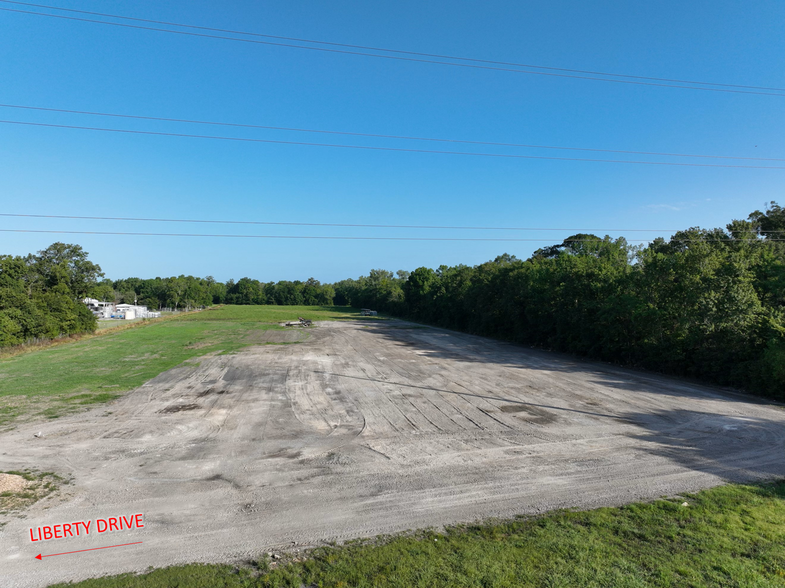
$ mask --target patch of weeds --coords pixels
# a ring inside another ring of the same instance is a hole
[[[40,500],[57,492],[60,486],[69,484],[70,480],[51,472],[40,472],[30,469],[25,470],[15,470],[5,471],[0,473],[20,477],[24,483],[23,487],[3,491],[0,495],[0,512],[6,514],[22,510]]]
[[[265,553],[257,559],[250,562],[251,567],[258,571],[260,573],[265,573],[271,571],[271,559],[269,555]]]
[[[98,393],[100,394],[86,395],[90,397],[78,403],[81,405],[92,404],[105,403],[115,399],[119,397],[119,394],[107,393]]]
[[[68,398],[63,399],[64,402],[78,402],[92,397],[92,394],[79,394],[77,395],[68,397]]]
[[[9,416],[14,417],[22,411],[18,407],[14,406],[0,406],[0,415],[5,416]]]
[[[11,470],[12,471],[0,472],[1,473],[5,473],[7,474],[19,476],[23,478],[27,481],[34,481],[36,478],[34,474],[29,471],[25,471]]]
[[[62,416],[62,412],[60,408],[56,407],[50,407],[39,413],[43,416],[48,419],[56,419]]]
[[[210,340],[204,340],[206,341],[192,342],[188,343],[184,345],[184,349],[200,349],[211,346],[215,345],[218,341]]]

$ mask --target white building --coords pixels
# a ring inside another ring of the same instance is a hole
[[[90,298],[85,298],[83,301],[97,318],[110,318],[115,312],[115,306],[114,302],[105,302]]]
[[[105,302],[90,298],[85,298],[83,301],[98,319],[111,319],[132,320],[136,318],[157,318],[161,316],[160,312],[153,312],[148,310],[146,306],[133,305],[127,304],[116,304],[113,302]]]
[[[157,318],[161,316],[159,312],[149,311],[146,306],[123,304],[118,304],[116,307],[116,314],[120,314],[124,316],[116,318],[123,318],[126,320],[131,320],[135,318]]]

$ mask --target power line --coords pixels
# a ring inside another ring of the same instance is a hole
[[[402,61],[436,64],[475,69],[480,69],[537,75],[640,85],[732,93],[764,95],[785,97],[784,88],[774,88],[670,79],[607,73],[511,63],[396,50],[367,48],[371,50],[422,56],[423,57],[404,57],[400,55],[384,55],[344,49],[335,49],[253,39],[248,39],[211,34],[175,30],[77,17],[7,8],[0,8],[3,11],[135,29],[264,45],[285,47],[332,53],[354,55]],[[132,20],[220,32],[231,32],[221,29],[217,29],[142,19],[46,6],[0,0],[2,2],[105,16],[113,18]],[[501,65],[535,68],[569,72],[582,72],[595,75],[585,75],[516,69]],[[306,42],[346,47],[365,47],[319,41],[301,40]],[[253,33],[234,32],[234,34],[242,34],[262,37],[284,39],[289,38]],[[446,59],[453,59],[472,63],[459,63],[425,58],[430,56]],[[597,75],[631,78],[636,79],[616,79],[597,77]],[[696,84],[717,86],[719,87],[704,87],[682,84]],[[664,80],[659,82],[642,80]],[[483,63],[500,65],[482,65]],[[766,92],[759,90],[775,90]]]
[[[130,119],[232,127],[335,135],[406,140],[508,147],[610,153],[695,158],[722,159],[764,161],[785,161],[783,158],[772,158],[693,154],[588,148],[558,146],[454,139],[435,138],[412,136],[394,135],[286,127],[198,120],[123,114],[65,109],[9,104],[0,104],[1,108],[9,108],[39,111]]]
[[[226,29],[147,19],[99,12],[79,10],[11,0],[0,0],[5,3],[97,16],[140,22],[216,32],[308,43],[349,48],[444,59],[449,59],[479,63],[519,67],[614,77],[654,81],[706,85],[735,88],[778,91],[785,92],[785,88],[709,82],[668,78],[661,78],[655,77],[556,67],[501,61],[411,51],[325,41]]]
[[[490,230],[513,231],[571,231],[624,232],[677,232],[677,229],[642,229],[558,228],[528,227],[460,226],[428,225],[400,225],[366,224],[325,223],[283,222],[260,221],[181,219],[89,216],[59,215],[0,213],[0,217],[61,219],[82,220],[128,221],[194,223],[259,225],[325,227],[374,228],[419,229],[454,230]]]
[[[503,154],[419,149],[335,144],[235,137],[200,135],[194,134],[174,133],[94,127],[4,120],[0,120],[0,124],[24,125],[28,126],[108,132],[129,134],[218,140],[257,143],[338,148],[360,150],[401,152],[469,156],[518,159],[614,163],[667,166],[717,168],[768,169],[785,169],[785,166],[764,166],[729,164],[719,164],[623,160],[545,156],[514,154]]]
[[[129,232],[89,231],[43,230],[13,229],[0,229],[0,232],[25,233],[69,234],[92,235],[152,236],[179,237],[239,238],[272,239],[295,239],[318,240],[367,240],[390,241],[473,241],[511,242],[550,242],[550,239],[512,238],[469,238],[425,237],[391,237],[337,236],[284,235],[257,235],[235,234],[212,234]],[[574,242],[594,242],[594,239],[575,239]],[[636,240],[642,242],[647,242],[650,240]]]
[[[276,226],[370,228],[453,230],[523,231],[594,232],[653,232],[676,233],[682,229],[674,229],[588,228],[520,227],[479,226],[452,225],[400,225],[378,224],[340,223],[316,223],[296,222],[196,219],[147,218],[133,217],[112,217],[64,215],[8,213],[0,213],[0,217],[83,220],[187,223],[224,224]],[[785,233],[785,230],[773,230],[766,233]]]
[[[321,236],[299,235],[261,235],[227,234],[159,233],[141,232],[80,231],[52,230],[12,229],[0,229],[0,232],[17,233],[73,234],[86,235],[144,236],[181,237],[230,238],[277,239],[334,240],[362,240],[385,241],[445,241],[454,242],[458,241],[479,242],[553,242],[549,239],[515,238],[469,238],[425,237],[376,237],[354,236]],[[596,242],[598,239],[567,239],[562,242]],[[680,239],[677,241],[698,242],[704,242],[710,239]],[[733,242],[745,241],[764,242],[760,239],[734,239]],[[652,240],[639,239],[626,241],[630,242],[651,242]],[[785,239],[767,239],[767,241],[785,241]]]

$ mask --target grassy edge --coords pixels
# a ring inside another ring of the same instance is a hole
[[[94,391],[88,394],[78,393],[64,396],[54,395],[46,398],[55,404],[31,417],[27,408],[18,406],[4,407],[0,395],[0,432],[10,430],[19,425],[19,419],[29,417],[31,422],[42,421],[76,413],[118,399],[142,383],[136,385],[109,391]],[[199,322],[213,323],[212,317],[201,309],[128,324],[122,324],[92,333],[16,349],[16,353],[9,353],[4,356],[0,355],[0,369],[3,361],[9,361],[26,356],[33,351],[44,351],[68,343],[80,343],[91,344],[94,338],[119,334],[127,330],[172,323],[191,326]],[[219,349],[211,351],[207,345],[203,351],[184,360],[187,365],[195,366],[194,360],[205,353],[234,354],[241,348],[259,345],[287,345],[301,343],[311,337],[306,333],[301,340],[289,342],[238,341],[236,345],[229,344],[230,349]],[[285,330],[277,320],[255,320],[253,315],[224,321],[219,319],[218,323],[241,325],[247,323],[264,330]],[[220,310],[225,305],[214,305],[211,310]],[[241,307],[253,310],[254,306]],[[19,398],[28,398],[24,394]],[[275,307],[288,309],[292,307]],[[162,370],[171,369],[175,365]],[[159,372],[150,377],[155,377]]]
[[[49,339],[33,343],[26,343],[10,347],[0,348],[0,361],[10,358],[67,344],[89,340],[93,338],[117,333],[122,331],[180,319],[208,310],[216,310],[228,305],[218,304],[203,310],[196,310],[178,313],[173,315],[151,319],[144,319],[140,321],[127,324],[121,324],[103,329],[97,329],[91,332],[68,335],[54,339]],[[389,320],[396,318],[388,315],[380,315],[373,317],[351,317],[351,319],[366,319]],[[315,319],[318,320],[350,320],[336,317],[332,319]],[[274,324],[278,321],[269,321],[264,324]]]
[[[133,588],[205,588],[218,585],[226,588],[331,587],[495,587],[541,586],[642,587],[710,586],[763,587],[785,586],[785,480],[753,484],[730,484],[690,494],[616,507],[605,507],[586,511],[560,510],[539,515],[453,526],[441,530],[425,529],[322,546],[299,553],[295,548],[276,553],[261,553],[257,558],[231,564],[187,564],[50,586],[54,588]]]
[[[34,343],[27,343],[0,349],[0,360],[6,359],[67,344],[74,343],[108,335],[117,333],[122,331],[179,319],[185,315],[189,315],[202,311],[190,311],[169,316],[150,319],[141,319],[143,321],[126,324],[120,324],[116,326],[103,329],[97,329],[92,332],[82,333],[69,335],[54,339],[50,339]]]

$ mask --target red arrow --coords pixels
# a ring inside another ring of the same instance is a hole
[[[141,544],[141,541],[132,543],[116,545],[87,549],[73,551],[46,555],[38,554],[34,559],[42,560],[43,557],[51,557],[59,555],[71,554],[76,553],[97,550],[130,545]]]

